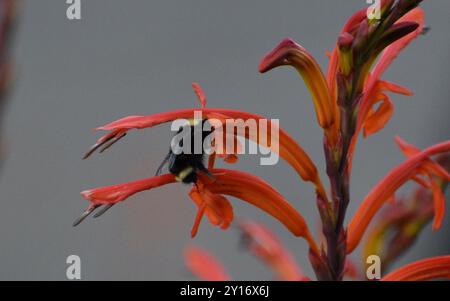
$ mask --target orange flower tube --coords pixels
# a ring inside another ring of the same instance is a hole
[[[371,191],[365,198],[357,210],[350,223],[349,224],[347,232],[347,250],[349,254],[355,249],[363,235],[368,225],[374,216],[385,202],[394,194],[396,190],[406,182],[414,177],[418,173],[420,168],[426,163],[430,156],[450,151],[450,141],[446,141],[428,148],[410,157],[404,162],[389,172]],[[436,212],[436,216],[440,216],[440,212]]]
[[[381,281],[422,281],[439,279],[443,279],[445,278],[450,279],[450,254],[445,256],[441,256],[429,258],[421,260],[408,264],[397,269],[393,271],[381,279]]]
[[[259,72],[264,73],[274,68],[281,66],[289,65],[294,67],[304,79],[306,85],[311,92],[318,121],[321,127],[325,129],[331,127],[335,121],[335,116],[337,109],[337,103],[333,101],[329,90],[327,82],[318,64],[309,52],[304,48],[291,39],[285,39],[263,58],[259,66]]]

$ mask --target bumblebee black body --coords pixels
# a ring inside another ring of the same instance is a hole
[[[204,158],[205,156],[203,146],[203,142],[208,135],[212,133],[212,130],[203,130],[203,124],[208,121],[206,119],[201,122],[195,123],[194,120],[190,120],[190,124],[185,127],[190,127],[191,151],[188,153],[181,152],[175,155],[171,148],[155,174],[160,174],[165,164],[167,163],[169,172],[175,175],[177,180],[186,184],[196,183],[198,179],[198,172],[202,172],[210,176],[212,176],[204,164]],[[201,135],[202,141],[202,148],[200,154],[195,154],[194,149],[194,139],[195,135]],[[183,147],[183,140],[180,140],[178,146],[182,151]],[[178,134],[186,128],[182,127],[177,133]]]

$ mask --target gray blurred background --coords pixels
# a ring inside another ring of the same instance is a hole
[[[193,80],[199,82],[208,95],[208,107],[225,107],[245,110],[280,119],[281,125],[290,132],[309,153],[323,172],[322,133],[317,123],[308,91],[293,69],[278,69],[262,76],[256,71],[260,58],[284,37],[292,37],[308,49],[325,69],[327,62],[324,52],[332,48],[340,28],[352,13],[366,5],[364,1],[293,1],[130,0],[82,0],[82,21],[67,21],[65,0],[24,1],[14,45],[15,75],[16,81],[2,127],[7,148],[0,179],[0,280],[65,280],[66,257],[72,254],[80,255],[82,262],[82,278],[86,280],[176,280],[193,279],[184,266],[182,253],[185,246],[194,244],[208,249],[225,263],[231,275],[238,280],[271,280],[271,273],[255,259],[240,249],[238,230],[222,231],[204,220],[197,237],[191,240],[189,234],[197,209],[187,195],[188,186],[174,185],[143,193],[115,207],[98,220],[89,219],[75,229],[71,225],[88,204],[78,193],[85,189],[143,178],[153,174],[166,153],[171,133],[168,125],[132,133],[106,153],[82,162],[81,156],[99,136],[90,129],[127,115],[148,114],[199,105],[190,85]],[[350,215],[367,192],[392,166],[402,161],[403,157],[393,141],[396,134],[419,146],[424,147],[449,138],[449,27],[450,1],[436,0],[423,4],[431,31],[410,46],[391,67],[384,78],[414,89],[414,97],[393,96],[396,110],[392,120],[383,131],[358,144],[353,170]],[[273,167],[260,167],[258,157],[245,157],[234,167],[256,173],[274,185],[305,216],[311,227],[316,227],[318,219],[312,186],[299,181],[292,169],[284,161]],[[233,199],[236,218],[249,218],[268,224],[291,249],[307,274],[313,276],[307,260],[307,246],[303,241],[295,238],[275,220],[253,207]],[[432,233],[430,226],[400,263],[435,255],[448,254],[450,220],[447,216],[440,232]],[[359,251],[352,256],[359,261]]]

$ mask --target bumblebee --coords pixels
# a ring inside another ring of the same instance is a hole
[[[213,130],[203,130],[203,126],[208,120],[204,119],[200,122],[194,119],[190,119],[188,124],[180,128],[176,134],[187,133],[181,137],[180,141],[174,147],[178,149],[174,153],[172,146],[161,164],[157,170],[156,175],[160,175],[165,165],[168,164],[168,170],[171,174],[175,175],[177,180],[185,184],[196,183],[198,179],[198,172],[202,172],[210,177],[213,177],[209,170],[205,167],[204,162],[205,153],[203,146],[206,138],[210,136]],[[201,137],[202,145],[201,153],[195,153],[195,141],[194,137],[198,137]],[[183,153],[183,142],[190,138],[190,153]]]
[[[209,137],[213,130],[203,130],[203,126],[207,120],[207,119],[200,121],[194,119],[190,119],[188,124],[182,127],[178,130],[177,134],[186,133],[187,138],[182,136],[179,142],[175,146],[177,151],[173,152],[171,148],[156,172],[156,175],[160,175],[164,166],[168,163],[168,169],[170,173],[175,175],[177,180],[186,184],[197,183],[199,171],[212,178],[215,178],[204,165],[204,157],[205,153],[203,148],[205,139]],[[106,205],[96,205],[88,208],[73,224],[73,226],[77,226],[79,224],[96,209],[102,206],[102,208],[93,216],[96,218],[104,214],[108,210],[116,204],[108,204]],[[202,143],[201,153],[195,155],[195,137],[197,136],[201,137]],[[183,141],[189,141],[185,139],[190,139],[190,152],[188,153],[183,153]],[[190,130],[186,128],[190,126]]]

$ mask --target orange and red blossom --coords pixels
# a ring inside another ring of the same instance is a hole
[[[419,175],[424,172],[431,175],[443,178],[449,182],[450,176],[443,168],[437,168],[435,164],[431,164],[430,157],[438,154],[450,152],[450,140],[432,146],[424,150],[411,155],[407,160],[390,171],[369,193],[365,198],[357,210],[350,223],[347,230],[347,249],[348,253],[352,252],[356,247],[361,239],[367,227],[374,216],[386,201],[388,201],[403,184],[410,180],[414,180]],[[442,221],[444,208],[442,200],[442,194],[440,194],[435,204],[435,215],[434,228],[439,227]]]
[[[304,237],[308,242],[313,251],[317,251],[317,247],[304,219],[284,198],[281,194],[260,178],[245,172],[225,169],[216,169],[211,170],[214,180],[201,175],[199,181],[192,188],[190,195],[199,208],[192,231],[192,236],[196,234],[202,215],[206,214],[212,224],[226,230],[234,218],[232,208],[228,201],[223,195],[233,196],[257,207],[278,220],[288,228],[294,235]],[[163,175],[136,181],[83,191],[81,195],[93,204],[87,209],[104,205],[112,205],[122,201],[139,192],[176,182],[175,177],[171,174]]]
[[[291,39],[287,38],[282,41],[274,49],[264,56],[259,65],[259,71],[263,73],[280,66],[292,66],[299,72],[311,93],[319,125],[325,129],[329,129],[335,122],[335,117],[337,113],[337,104],[333,100],[324,75],[318,64],[310,53],[303,47]]]
[[[410,91],[399,86],[391,84],[381,81],[381,77],[393,61],[405,47],[422,33],[425,24],[424,13],[421,8],[415,8],[400,19],[397,23],[408,22],[412,21],[418,25],[416,29],[412,32],[391,44],[383,51],[380,57],[364,87],[364,94],[359,107],[357,128],[358,130],[365,125],[372,109],[380,99],[385,107],[378,110],[386,110],[385,106],[392,106],[388,97],[384,92],[385,91],[406,95],[413,95]],[[389,119],[390,115],[388,117],[384,116],[380,116],[380,123],[379,128],[382,128],[387,122],[386,118]],[[366,131],[366,134],[370,134],[376,131]]]
[[[243,233],[243,241],[246,247],[252,254],[260,259],[273,270],[278,279],[288,281],[308,281],[310,279],[304,275],[290,252],[288,251],[275,234],[262,224],[247,221],[240,223],[240,228]]]
[[[375,253],[380,257],[382,265],[382,270],[387,270],[389,266],[403,254],[412,247],[417,240],[419,235],[433,218],[434,207],[433,202],[433,196],[428,187],[419,186],[407,197],[395,197],[392,203],[389,203],[379,215],[367,233],[365,242],[363,248],[363,259]],[[438,160],[448,167],[450,156],[446,155],[441,155]],[[445,188],[447,181],[441,181],[440,185]]]
[[[199,207],[200,218],[196,219],[196,223],[193,229],[197,228],[204,211],[212,223],[225,228],[230,224],[233,217],[232,213],[227,205],[228,201],[217,196],[228,195],[245,201],[259,208],[278,220],[288,228],[295,236],[299,236],[305,238],[309,244],[313,252],[317,252],[317,247],[306,223],[304,219],[285,199],[281,194],[265,181],[254,175],[241,171],[225,169],[214,169],[212,172],[215,178],[214,180],[202,175],[196,185],[192,189],[190,194]]]
[[[351,143],[349,153],[347,157],[351,164],[359,133],[363,130],[364,137],[368,136],[377,132],[383,128],[389,121],[394,111],[394,107],[387,92],[409,96],[413,94],[410,90],[395,84],[380,79],[383,74],[403,49],[407,46],[423,32],[425,24],[425,19],[423,10],[419,7],[410,11],[397,21],[398,23],[407,22],[414,22],[418,25],[416,29],[394,42],[383,50],[379,58],[372,71],[368,76],[364,85],[362,97],[358,107],[358,112],[356,128]],[[380,106],[375,110],[374,107],[380,102]]]
[[[393,271],[381,279],[383,281],[421,281],[441,279],[450,279],[450,254],[445,256],[439,256],[425,259],[414,262],[401,267]]]
[[[184,254],[185,262],[187,267],[193,275],[202,280],[209,281],[225,281],[230,280],[230,276],[229,276],[221,262],[208,252],[198,247],[192,246],[186,248]]]
[[[326,194],[318,172],[316,167],[308,155],[298,143],[282,128],[278,128],[279,140],[279,148],[277,149],[267,143],[271,140],[271,132],[266,130],[272,128],[271,120],[256,114],[231,109],[209,108],[190,108],[177,110],[145,116],[129,116],[97,128],[94,130],[104,130],[109,132],[98,140],[85,156],[85,159],[98,149],[104,150],[109,147],[118,140],[125,136],[128,131],[132,129],[142,129],[151,127],[178,119],[186,119],[193,118],[195,112],[201,112],[203,116],[221,121],[225,119],[243,120],[244,122],[251,119],[256,121],[258,133],[249,134],[246,130],[246,138],[271,149],[276,152],[294,168],[303,180],[312,182],[315,186],[317,191],[322,197],[326,199]],[[266,121],[267,125],[266,129],[262,129],[260,121]],[[268,138],[262,140],[259,138],[264,136]]]
[[[172,183],[176,182],[175,176],[171,174],[164,174],[166,175],[157,176],[153,177],[130,182],[119,184],[103,187],[82,191],[81,194],[85,199],[89,200],[92,204],[96,206],[101,205],[108,205],[115,204],[119,202],[123,201],[128,198],[137,193],[155,188]]]

